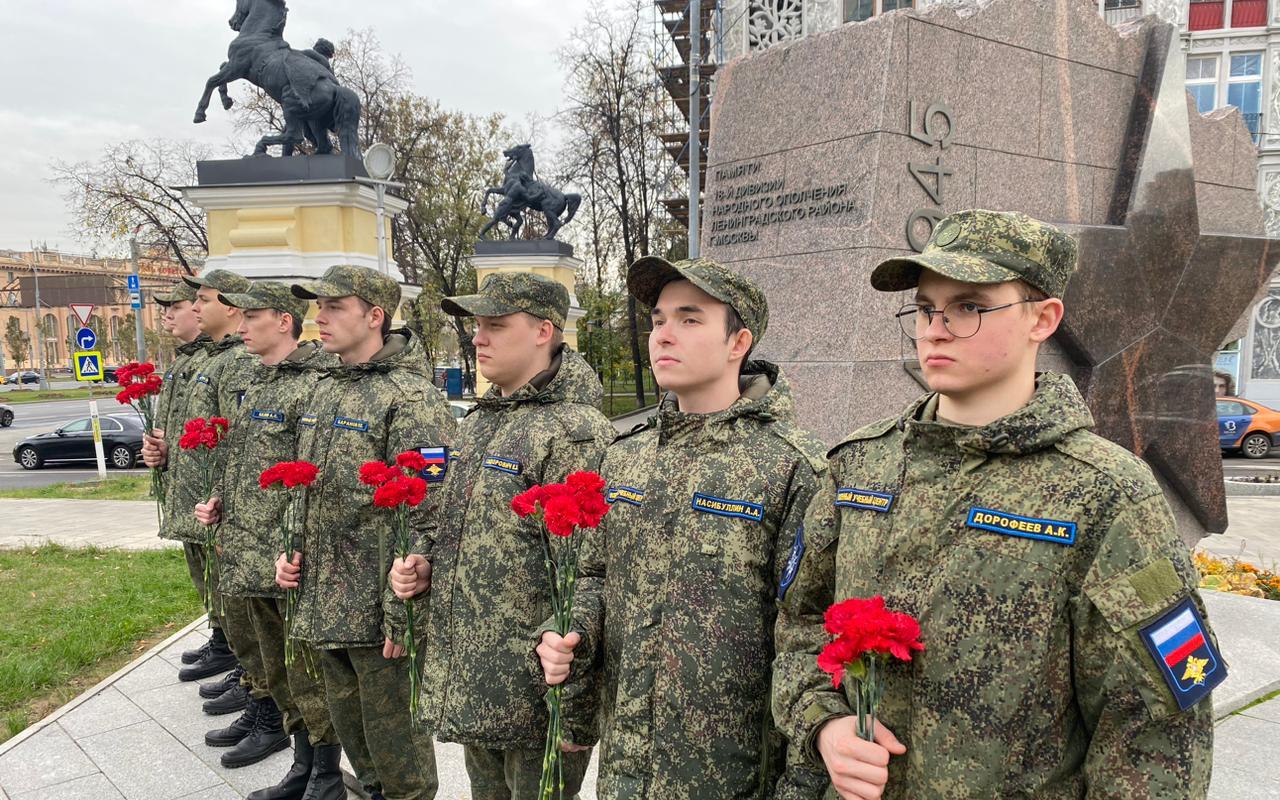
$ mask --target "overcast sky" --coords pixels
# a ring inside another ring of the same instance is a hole
[[[57,187],[48,184],[50,161],[96,160],[107,144],[133,138],[198,139],[228,153],[232,134],[229,117],[214,98],[207,123],[197,126],[190,122],[205,80],[219,67],[234,33],[226,24],[236,5],[229,0],[0,0],[4,32],[0,61],[0,249],[27,249],[32,241],[71,252],[88,250],[69,229],[69,219]],[[561,101],[561,72],[554,55],[584,15],[588,0],[291,0],[286,38],[296,47],[307,47],[320,35],[336,41],[350,29],[373,28],[388,54],[400,54],[411,69],[413,89],[451,108],[479,114],[499,112],[518,122],[530,114],[551,115]]]

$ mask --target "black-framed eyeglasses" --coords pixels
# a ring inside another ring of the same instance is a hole
[[[981,306],[971,301],[957,301],[950,303],[941,309],[936,309],[929,305],[910,303],[904,305],[895,315],[904,334],[913,340],[917,340],[923,337],[931,324],[934,315],[941,314],[944,327],[954,338],[970,338],[979,332],[983,315],[1022,304],[1040,302],[1037,298],[1026,298],[1019,301],[988,307]]]

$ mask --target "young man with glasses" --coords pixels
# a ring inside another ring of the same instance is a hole
[[[1141,459],[1088,431],[1093,419],[1070,378],[1035,370],[1036,354],[1063,319],[1063,292],[1076,262],[1076,243],[1062,231],[1023,215],[974,210],[944,218],[921,254],[886,260],[870,280],[878,291],[916,291],[896,317],[916,344],[920,366],[932,390],[895,417],[861,428],[829,453],[829,475],[807,513],[796,579],[786,592],[779,616],[774,681],[774,715],[795,745],[828,771],[840,797],[1203,797],[1207,792],[1212,750],[1212,707],[1206,696],[1227,674],[1196,591],[1197,575],[1156,480]],[[858,739],[848,699],[817,666],[815,656],[827,641],[822,614],[833,601],[875,595],[920,621],[925,649],[909,663],[892,660],[882,674],[883,693],[873,743]]]

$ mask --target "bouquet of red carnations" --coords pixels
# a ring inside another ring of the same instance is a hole
[[[283,518],[281,547],[286,559],[291,560],[298,547],[297,540],[303,521],[305,491],[288,491],[300,487],[306,488],[314,483],[318,475],[317,465],[304,461],[278,462],[262,472],[259,481],[260,488],[268,490],[276,489],[286,491],[289,495]],[[286,608],[284,616],[285,664],[291,666],[295,656],[295,644],[291,635],[293,614],[296,604],[298,588],[286,590]]]
[[[229,426],[228,420],[222,417],[193,418],[186,422],[183,434],[179,440],[179,447],[198,459],[202,477],[201,503],[207,501],[213,491],[213,452],[221,442]],[[208,526],[206,534],[206,555],[204,569],[206,610],[212,613],[214,577],[217,573],[217,561],[216,536],[219,524]]]
[[[884,691],[879,676],[890,656],[905,661],[911,661],[911,652],[923,650],[918,622],[910,615],[887,610],[882,595],[867,599],[853,598],[831,605],[825,613],[825,630],[835,638],[823,648],[817,658],[819,667],[832,675],[833,688],[839,690],[843,683],[853,702],[859,737],[874,742],[875,711]]]
[[[155,403],[151,398],[159,395],[163,385],[163,378],[155,372],[155,366],[151,363],[129,362],[117,370],[117,383],[123,388],[116,394],[116,400],[121,404],[130,405],[139,416],[148,435],[154,434]],[[151,493],[156,501],[158,523],[163,524],[163,473],[157,468],[152,468],[150,472],[151,480]]]
[[[544,556],[551,592],[555,632],[562,636],[570,633],[580,537],[572,536],[577,529],[597,528],[610,507],[604,497],[605,482],[597,473],[584,471],[568,474],[564,483],[537,485],[513,498],[511,508],[519,517],[540,516],[547,533],[556,538],[555,545],[549,536],[542,537]],[[547,696],[549,719],[539,797],[543,800],[562,796],[564,785],[561,755],[562,733],[562,685],[550,687]]]

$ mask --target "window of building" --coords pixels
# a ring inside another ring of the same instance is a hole
[[[1224,0],[1190,0],[1188,20],[1188,28],[1193,31],[1200,30],[1212,30],[1224,28]]]
[[[1186,64],[1186,87],[1196,101],[1197,110],[1202,114],[1209,112],[1217,106],[1216,94],[1217,88],[1217,72],[1218,58],[1214,56],[1188,57]]]
[[[1141,8],[1141,0],[1105,0],[1104,6],[1104,10],[1114,10],[1134,8]]]
[[[1238,108],[1256,143],[1261,126],[1261,105],[1262,53],[1231,54],[1227,88],[1227,104]]]
[[[1265,27],[1267,23],[1267,0],[1233,0],[1231,11],[1231,28]]]
[[[843,0],[844,18],[845,22],[861,21],[869,19],[877,15],[900,9],[911,8],[915,7],[915,0]]]

